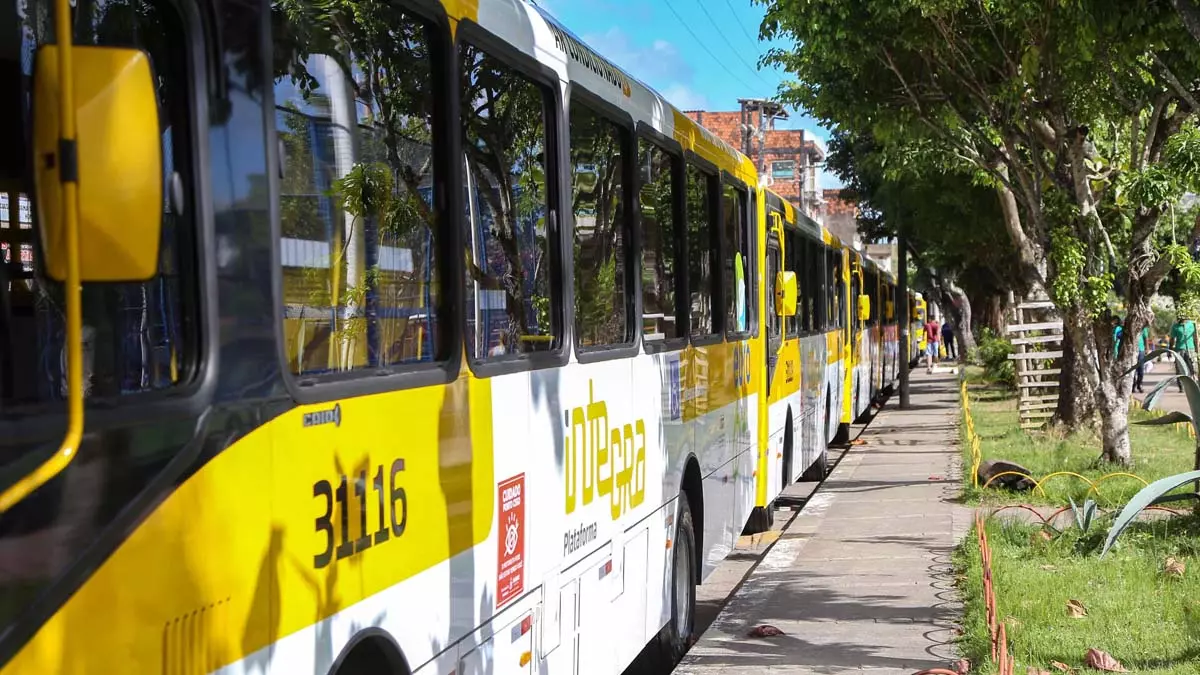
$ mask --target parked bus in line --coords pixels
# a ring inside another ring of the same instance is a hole
[[[360,7],[299,0],[217,4],[207,0],[118,0],[71,14],[70,0],[0,0],[0,25],[18,27],[0,55],[6,124],[0,168],[0,448],[0,673],[367,673],[400,674],[619,673],[642,651],[673,664],[694,637],[695,587],[726,557],[755,511],[767,507],[784,479],[825,472],[825,444],[886,391],[897,370],[891,277],[764,188],[752,163],[524,0],[414,0]]]

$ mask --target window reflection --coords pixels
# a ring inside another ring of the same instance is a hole
[[[467,266],[466,341],[468,352],[474,358],[495,357],[553,349],[557,343],[551,315],[551,239],[548,221],[546,149],[545,91],[526,77],[475,46],[463,45],[459,56],[464,69],[461,79],[462,129],[467,180],[464,218]]]
[[[387,22],[387,35],[374,33],[377,26],[347,16],[307,25],[313,49],[336,35],[350,46],[349,57],[314,54],[296,62],[276,81],[276,125],[286,158],[280,198],[284,302],[284,335],[288,362],[294,374],[317,374],[431,361],[446,358],[437,312],[441,296],[436,252],[439,242],[432,197],[435,186],[431,33],[427,25],[390,6],[374,19]]]

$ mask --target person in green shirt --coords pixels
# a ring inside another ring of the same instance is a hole
[[[1194,354],[1196,350],[1196,322],[1178,315],[1176,322],[1172,326],[1170,336],[1170,348],[1178,352],[1194,373],[1195,361]],[[1183,391],[1181,381],[1177,380],[1179,391]]]

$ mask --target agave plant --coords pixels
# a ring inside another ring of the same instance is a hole
[[[1069,497],[1070,505],[1078,528],[1085,534],[1089,531],[1091,525],[1097,512],[1097,505],[1095,501],[1089,498],[1084,503],[1081,507],[1076,505],[1073,499]]]
[[[1171,354],[1176,372],[1159,383],[1144,400],[1144,408],[1148,411],[1153,411],[1169,384],[1178,382],[1186,396],[1190,413],[1172,411],[1155,419],[1137,422],[1142,425],[1157,425],[1188,422],[1195,432],[1196,450],[1193,471],[1162,478],[1143,488],[1124,507],[1111,526],[1101,554],[1101,558],[1109,550],[1117,538],[1142,510],[1155,505],[1189,499],[1200,500],[1200,385],[1190,366],[1177,351],[1167,348],[1151,350],[1144,359],[1148,361],[1162,354]],[[1193,493],[1167,494],[1191,481],[1194,485]]]
[[[1158,425],[1188,422],[1193,428],[1196,447],[1194,469],[1200,470],[1200,386],[1190,364],[1177,352],[1168,348],[1159,348],[1146,353],[1145,362],[1163,354],[1170,354],[1174,363],[1176,372],[1158,383],[1144,399],[1143,406],[1147,411],[1154,411],[1168,386],[1176,382],[1182,389],[1188,402],[1190,414],[1179,411],[1173,411],[1154,419],[1136,422],[1141,425]],[[1197,497],[1200,497],[1200,483],[1197,483]],[[1138,366],[1134,366],[1126,374],[1133,372]]]
[[[1142,510],[1152,505],[1193,497],[1192,494],[1165,496],[1171,491],[1189,482],[1200,481],[1200,470],[1164,477],[1141,489],[1122,510],[1111,527],[1101,552],[1100,557],[1104,556],[1118,537]]]

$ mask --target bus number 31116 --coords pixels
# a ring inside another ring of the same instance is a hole
[[[335,554],[338,560],[358,554],[375,545],[383,544],[391,538],[403,536],[407,519],[407,502],[405,490],[398,483],[398,476],[405,470],[405,461],[397,458],[391,466],[387,490],[384,485],[384,467],[378,464],[374,471],[373,489],[376,494],[378,528],[372,534],[368,529],[368,498],[367,469],[361,470],[354,482],[354,496],[357,503],[357,531],[360,536],[352,540],[350,536],[350,496],[347,476],[342,475],[336,491],[328,480],[321,480],[313,485],[313,498],[324,498],[324,513],[315,520],[316,532],[325,534],[325,543],[322,551],[314,556],[314,568],[321,569],[328,565]],[[335,548],[335,536],[333,520],[335,498],[339,518],[340,544]]]

